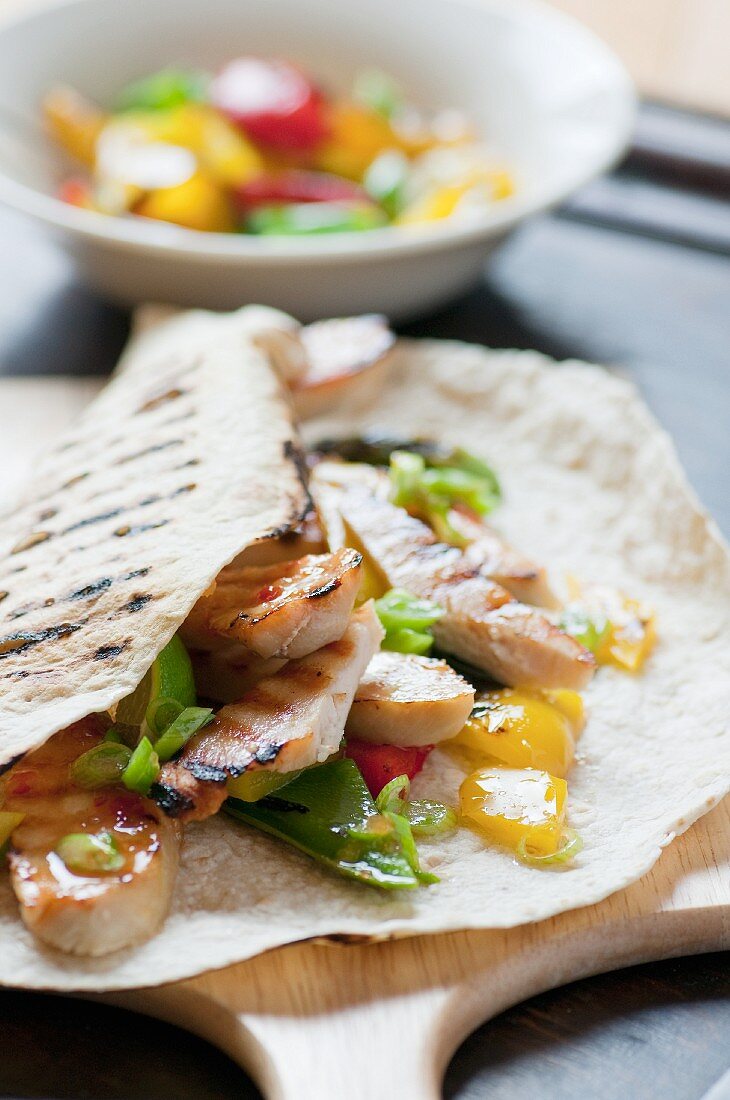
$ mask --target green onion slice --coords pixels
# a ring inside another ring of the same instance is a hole
[[[494,509],[501,497],[500,486],[493,471],[486,463],[465,451],[458,449],[443,456],[439,451],[430,456],[410,451],[392,451],[390,457],[391,501],[423,519],[427,522],[438,525],[437,535],[447,541],[459,541],[459,537],[448,522],[448,511],[454,504],[462,504],[481,517]]]
[[[426,461],[422,455],[408,451],[395,451],[391,453],[389,473],[392,488],[391,495],[392,502],[403,507],[410,505],[419,494],[421,486],[421,480],[426,468]]]
[[[388,120],[394,117],[403,106],[403,95],[399,84],[388,74],[378,69],[367,69],[361,71],[356,75],[353,86],[353,98],[357,101]]]
[[[145,735],[134,750],[127,766],[121,776],[122,782],[128,789],[146,796],[152,784],[157,779],[160,769],[158,756],[149,739]]]
[[[425,656],[429,654],[432,648],[434,640],[430,633],[418,632],[408,629],[403,629],[387,632],[382,644],[383,649],[396,652]]]
[[[402,589],[393,589],[375,601],[375,609],[383,626],[386,631],[405,628],[417,631],[425,631],[444,615],[443,609],[432,601],[417,597]]]
[[[146,711],[145,720],[147,731],[153,736],[158,737],[165,732],[184,711],[185,707],[172,698],[164,697],[159,697],[152,700]]]
[[[211,708],[188,707],[181,711],[164,731],[154,745],[154,749],[160,762],[168,761],[179,752],[190,738],[211,720],[213,713]]]
[[[452,831],[457,827],[457,814],[452,808],[438,801],[429,799],[409,801],[403,812],[410,825],[414,835],[430,836]]]
[[[124,772],[130,762],[132,750],[123,744],[105,740],[75,759],[70,767],[70,774],[73,781],[83,788],[92,789],[112,785],[121,781]]]
[[[181,709],[196,704],[195,684],[191,661],[183,643],[178,635],[174,635],[157,657],[134,692],[119,702],[114,716],[116,724],[140,728],[145,720],[148,709],[153,701],[159,698],[173,699]]]
[[[116,107],[117,111],[138,110],[164,110],[177,107],[188,102],[201,102],[205,99],[209,78],[205,73],[169,67],[127,85],[117,96]]]
[[[382,789],[375,800],[377,809],[381,814],[389,812],[402,813],[408,798],[410,787],[410,780],[407,775],[403,774],[389,781]]]
[[[566,829],[563,834],[561,845],[555,853],[544,855],[533,854],[528,849],[525,836],[519,841],[516,850],[518,858],[527,865],[539,867],[566,863],[578,854],[583,849],[583,842],[579,834],[574,829]]]
[[[61,839],[55,849],[56,853],[72,873],[83,875],[93,875],[114,872],[122,868],[125,861],[124,856],[119,851],[112,834],[106,831],[98,834],[76,833],[68,834]]]
[[[400,211],[404,204],[405,187],[410,171],[409,161],[404,154],[396,150],[386,150],[373,160],[364,175],[363,184],[368,194],[383,207],[389,217],[394,218]]]
[[[336,759],[305,770],[279,792],[255,802],[244,802],[230,797],[225,805],[226,812],[291,844],[345,876],[385,889],[414,888],[435,878],[420,871],[413,853],[415,846],[407,821],[397,814],[380,814],[354,761],[347,759]]]

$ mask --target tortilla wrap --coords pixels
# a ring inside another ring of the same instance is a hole
[[[377,398],[344,407],[306,428],[310,440],[378,427],[403,436],[422,434],[465,446],[493,462],[504,484],[505,501],[494,519],[509,540],[548,565],[555,577],[567,573],[621,587],[656,607],[660,642],[637,678],[607,667],[600,670],[585,695],[590,716],[569,781],[569,820],[584,838],[584,850],[568,867],[533,870],[466,830],[419,842],[423,865],[440,874],[441,884],[396,896],[340,879],[286,845],[220,816],[188,828],[172,911],[161,933],[145,945],[101,959],[79,960],[41,949],[21,924],[8,880],[0,879],[0,981],[6,984],[73,990],[100,990],[159,984],[250,957],[272,947],[308,937],[348,934],[377,938],[469,928],[508,927],[595,902],[637,879],[653,865],[665,845],[726,794],[730,785],[730,647],[730,556],[712,522],[703,514],[681,472],[670,441],[651,418],[632,387],[595,367],[572,362],[558,366],[530,352],[494,352],[464,344],[403,341],[388,384]],[[432,796],[453,803],[463,774],[447,754],[436,750],[413,785],[413,797]],[[217,469],[218,523],[234,524],[229,505],[240,507],[242,484],[251,480],[236,459]],[[82,422],[89,437],[122,417],[113,388],[100,401],[105,420],[88,413]],[[119,698],[150,657],[148,648],[142,661],[134,652],[134,674],[120,661],[103,698]],[[171,581],[186,564],[163,527],[153,536]],[[232,373],[224,414],[228,425],[247,412],[234,406],[242,388]],[[180,605],[163,630],[151,613],[146,624],[160,646],[185,610]],[[277,522],[256,513],[240,529],[245,539]],[[211,543],[208,577],[217,571],[225,555]],[[186,570],[183,575],[187,602],[193,597],[194,582]],[[86,688],[78,703],[78,713],[89,705]]]
[[[280,534],[301,518],[306,502],[297,440],[287,399],[265,357],[250,340],[251,332],[283,315],[255,309],[233,318],[193,312],[181,315],[139,337],[116,376],[44,462],[24,496],[24,504],[0,524],[0,769],[68,724],[92,712],[107,710],[131,691],[221,568],[252,541]]]

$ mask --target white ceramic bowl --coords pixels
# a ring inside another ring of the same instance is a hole
[[[103,294],[129,304],[148,299],[228,309],[252,301],[278,306],[304,319],[377,310],[399,319],[422,312],[456,295],[477,278],[487,253],[526,216],[549,207],[613,163],[626,144],[633,120],[634,96],[627,75],[612,53],[584,27],[534,0],[62,0],[6,21],[0,29],[0,200],[44,222],[76,260],[86,279]],[[40,125],[39,102],[50,85],[66,81],[102,103],[109,102],[124,83],[170,63],[189,63],[211,69],[243,52],[291,57],[335,88],[347,89],[357,68],[377,66],[398,77],[415,102],[433,108],[451,106],[463,109],[516,170],[518,193],[469,223],[451,220],[423,228],[386,228],[367,232],[292,239],[201,233],[142,219],[115,218],[73,208],[52,195],[67,166],[47,140]]]

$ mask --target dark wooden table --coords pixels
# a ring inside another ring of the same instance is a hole
[[[605,363],[633,379],[674,439],[695,490],[728,535],[730,528],[730,189],[722,149],[730,149],[729,125],[675,114],[671,124],[677,141],[666,142],[666,111],[646,108],[636,149],[622,170],[586,189],[561,211],[529,223],[493,260],[480,287],[452,307],[403,329],[410,334],[460,338],[497,346],[538,348],[558,358],[578,357]],[[577,983],[519,1006],[478,1030],[458,1051],[446,1076],[445,1095],[451,1100],[698,1100],[712,1090],[712,1100],[730,1099],[730,969],[727,956],[715,955],[645,966]],[[0,991],[3,1040],[0,1061],[0,1096],[198,1100],[258,1097],[258,1091],[230,1061],[211,1047],[168,1026],[110,1008],[41,995]],[[0,374],[103,373],[111,368],[127,334],[127,314],[101,302],[77,283],[68,264],[32,226],[0,211]]]

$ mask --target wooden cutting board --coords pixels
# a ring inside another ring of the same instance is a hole
[[[517,929],[429,936],[372,945],[304,944],[278,949],[245,963],[159,988],[106,995],[100,999],[163,1018],[197,1033],[223,1049],[255,1078],[268,1100],[368,1100],[377,1095],[395,1095],[401,1100],[430,1100],[439,1096],[442,1076],[452,1054],[469,1031],[506,1008],[534,994],[585,976],[636,963],[730,947],[730,798],[726,800],[669,847],[651,872],[636,884],[596,905]],[[97,381],[66,379],[11,380],[0,381],[0,506],[13,495],[34,459],[99,387]]]

